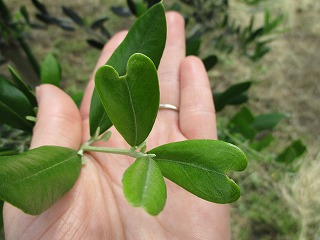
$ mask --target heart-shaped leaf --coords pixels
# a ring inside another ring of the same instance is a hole
[[[34,116],[33,108],[28,99],[23,93],[10,82],[6,79],[0,75],[0,121],[1,121],[15,128],[20,129],[24,131],[31,132],[34,124],[26,119],[26,116]]]
[[[130,57],[135,53],[141,53],[149,57],[153,62],[157,69],[158,68],[166,42],[166,21],[164,7],[162,3],[158,3],[152,7],[136,21],[129,31],[126,37],[109,59],[106,64],[112,66],[118,73],[121,76],[126,74],[126,65]],[[91,102],[91,109],[95,109],[90,112],[90,133],[92,137],[94,135],[98,127],[100,127],[101,133],[105,131],[112,126],[111,122],[102,107],[96,106],[102,104],[96,90],[94,90]]]
[[[130,57],[127,66],[127,74],[120,77],[117,72],[113,67],[106,65],[99,68],[95,76],[95,84],[101,100],[107,114],[116,128],[128,143],[132,146],[137,146],[143,143],[148,136],[152,128],[156,118],[158,110],[160,98],[158,78],[156,69],[151,59],[144,55],[139,53],[136,53]]]
[[[163,176],[174,182],[188,191],[205,200],[217,203],[228,203],[236,201],[240,196],[240,192],[239,188],[234,181],[229,178],[226,173],[232,170],[241,171],[245,169],[247,165],[247,159],[243,152],[237,147],[231,144],[220,141],[212,140],[187,140],[189,141],[176,142],[163,145],[151,150],[148,152],[156,155],[154,159],[158,164],[162,172]]]
[[[65,193],[70,190],[78,178],[82,165],[81,160],[81,156],[77,154],[77,151],[71,149],[55,146],[43,146],[18,155],[8,156],[0,156],[0,198],[5,201],[19,208],[26,213],[36,215],[41,213],[50,207]]]
[[[136,160],[125,172],[123,176],[123,190],[126,198],[130,204],[136,207],[143,207],[148,213],[152,215],[156,215],[160,213],[163,209],[165,205],[167,195],[165,182],[160,169],[156,162],[154,160],[147,157],[141,157]]]

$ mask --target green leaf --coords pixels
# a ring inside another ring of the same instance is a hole
[[[129,203],[135,207],[143,207],[148,213],[152,215],[156,215],[160,213],[163,209],[165,205],[167,195],[165,182],[160,169],[156,162],[154,160],[147,157],[141,157],[136,160],[125,172],[123,176],[123,188],[124,194]]]
[[[132,146],[137,146],[144,142],[148,136],[152,128],[156,118],[158,110],[160,98],[158,78],[156,69],[152,61],[146,56],[137,52],[129,59],[127,67],[127,74],[120,77],[117,72],[113,67],[106,65],[99,68],[96,73],[95,78],[95,85],[107,114],[116,128],[128,143]]]
[[[276,161],[289,164],[290,163],[291,163],[299,157],[304,153],[305,153],[307,149],[306,147],[301,140],[297,140],[293,142],[280,154],[278,156],[276,159]]]
[[[131,28],[123,42],[119,46],[112,55],[106,64],[112,66],[118,73],[121,76],[126,74],[126,66],[129,59],[134,53],[141,53],[149,57],[153,62],[157,69],[158,68],[166,42],[166,21],[164,8],[162,3],[158,3],[152,7],[143,15],[139,18]],[[92,137],[99,126],[102,133],[112,126],[112,125],[101,104],[98,94],[95,89],[92,97],[91,106],[94,110],[90,111],[90,133]],[[102,123],[104,125],[98,125]]]
[[[110,18],[106,17],[101,17],[103,18],[99,18],[92,22],[90,26],[91,29],[97,29],[101,27],[102,25],[103,27],[104,22],[108,20]]]
[[[20,12],[24,18],[25,22],[29,25],[30,25],[30,19],[29,14],[25,6],[21,6],[20,8]]]
[[[135,6],[136,12],[137,17],[139,17],[144,14],[147,10],[148,9],[146,5],[143,1],[144,0],[136,0]]]
[[[90,115],[90,119],[89,123],[90,127],[90,135],[93,136],[98,128],[99,126],[100,128],[100,133],[103,133],[113,125],[110,119],[105,111],[98,94],[95,89],[94,93],[91,100]],[[95,130],[95,132],[91,131]]]
[[[198,56],[201,44],[201,33],[202,32],[198,31],[193,34],[193,35],[186,39],[186,56],[193,55]]]
[[[265,148],[269,146],[275,139],[271,134],[269,134],[259,140],[253,141],[255,142],[250,143],[250,148],[257,150],[255,151],[260,151]]]
[[[103,141],[107,141],[111,138],[112,134],[112,132],[110,131],[105,132],[102,136],[101,136],[99,140]]]
[[[79,108],[80,108],[84,94],[84,92],[74,92],[70,94],[70,96],[77,106]]]
[[[237,147],[231,144],[220,141],[212,140],[187,140],[189,141],[176,142],[163,145],[151,150],[148,152],[156,155],[154,159],[158,164],[164,176],[174,182],[188,191],[205,200],[218,203],[228,203],[236,201],[240,196],[240,190],[233,180],[227,177],[226,173],[232,170],[239,171],[243,171],[247,165],[247,159],[243,152]]]
[[[40,12],[44,14],[48,14],[48,12],[44,4],[43,5],[40,1],[36,0],[31,0],[34,5]]]
[[[273,129],[282,119],[286,117],[286,115],[282,113],[270,113],[266,114],[263,114],[256,116],[253,122],[253,125],[255,129],[259,131]]]
[[[121,17],[130,17],[132,15],[129,9],[125,7],[117,6],[111,6],[110,8],[113,13]]]
[[[241,93],[243,94],[240,94],[232,98],[228,103],[228,105],[239,105],[244,103],[248,101],[249,98],[247,94],[245,93]]]
[[[26,119],[26,116],[35,116],[35,113],[33,112],[33,108],[28,99],[23,93],[10,82],[6,79],[0,75],[0,121],[5,123],[15,128],[20,129],[24,131],[31,132],[33,128],[34,124]]]
[[[213,93],[214,100],[215,104],[215,107],[216,111],[221,111],[226,105],[230,104],[234,104],[235,101],[249,89],[252,83],[251,81],[245,81],[247,82],[243,82],[236,84],[232,85],[223,92],[221,93]]]
[[[36,98],[32,90],[22,79],[18,72],[13,67],[9,66],[9,71],[16,86],[20,91],[24,93],[24,95],[28,98],[30,102],[33,107],[37,107],[38,106]]]
[[[28,214],[36,215],[43,212],[57,202],[63,194],[70,190],[78,178],[82,165],[80,155],[74,150],[62,147],[54,146],[44,146],[30,150],[19,155],[9,156],[0,156],[0,198],[5,201],[17,207]]]
[[[63,13],[68,16],[71,20],[80,26],[84,26],[84,23],[82,19],[73,9],[66,7],[62,6]]]
[[[61,79],[61,69],[60,65],[56,59],[52,54],[48,54],[45,58],[41,65],[41,82],[42,84],[47,83],[60,87]]]
[[[212,69],[218,62],[218,59],[216,55],[211,55],[202,60],[204,64],[206,71],[208,71]]]
[[[3,211],[4,202],[0,200],[0,214],[1,212],[0,217],[0,238],[3,239],[4,239],[4,229],[3,214],[2,215]]]
[[[241,134],[245,137],[250,140],[252,140],[256,134],[256,131],[252,125],[253,122],[255,118],[250,110],[247,106],[245,106],[241,108],[239,112],[236,113],[234,117],[230,120],[229,125],[230,130],[231,128],[231,132],[237,132]]]

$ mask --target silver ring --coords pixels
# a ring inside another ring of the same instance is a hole
[[[159,107],[159,111],[161,109],[165,109],[174,110],[178,112],[179,112],[179,111],[178,107],[175,106],[171,104],[161,104],[160,102]]]

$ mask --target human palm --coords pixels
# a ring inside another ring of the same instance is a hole
[[[220,239],[229,239],[229,210],[227,205],[217,205],[200,199],[171,182],[167,180],[167,202],[163,212],[156,217],[148,215],[143,209],[130,206],[125,199],[122,189],[122,174],[135,159],[125,156],[93,152],[85,154],[86,163],[82,168],[80,176],[75,186],[52,207],[38,216],[29,216],[7,203],[4,209],[5,233],[7,239]],[[182,17],[175,13],[167,13],[168,36],[165,50],[159,69],[160,92],[160,103],[169,103],[179,107],[180,111],[165,109],[160,110],[153,129],[147,141],[148,149],[170,142],[200,138],[216,138],[215,116],[210,87],[205,70],[200,60],[194,57],[185,57],[185,48],[184,25]],[[69,97],[60,90],[50,85],[43,85],[37,91],[39,106],[38,120],[34,132],[32,143],[32,148],[44,145],[58,145],[78,149],[81,144],[89,138],[89,127],[88,120],[90,103],[93,87],[93,80],[87,88],[80,112]],[[104,64],[108,58],[125,36],[125,32],[121,32],[111,39],[103,50],[98,66]],[[112,138],[108,141],[96,145],[120,148],[129,148],[127,144],[116,130],[112,128]]]

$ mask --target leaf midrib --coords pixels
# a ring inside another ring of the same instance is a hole
[[[142,196],[141,202],[144,204],[141,204],[145,206],[147,197],[146,196],[147,194],[146,193],[149,187],[150,180],[152,168],[149,166],[153,166],[151,164],[151,160],[147,159],[148,163],[147,162],[148,166],[148,169],[146,173],[147,173],[145,179],[145,184],[143,188],[142,195]]]
[[[191,163],[180,161],[173,160],[160,158],[156,158],[154,159],[158,161],[161,162],[159,161],[169,162],[174,164],[178,164],[185,165],[191,167],[192,167],[206,171],[212,172],[222,175],[227,175],[224,172],[217,169],[211,169],[203,167],[200,166],[202,165],[196,165]]]
[[[0,105],[2,106],[8,111],[12,114],[14,115],[23,122],[23,123],[32,128],[32,125],[25,119],[18,114],[13,110],[6,104],[4,102],[0,101]]]
[[[78,156],[79,155],[73,155],[75,156],[71,156],[71,157],[64,160],[47,168],[44,169],[32,174],[32,175],[17,180],[9,183],[5,183],[0,185],[0,189],[7,188],[8,186],[12,186],[17,184],[28,179],[35,177],[38,175],[41,175],[43,172],[51,170],[51,169],[56,167],[69,161]]]
[[[138,130],[137,119],[135,109],[133,103],[133,101],[131,93],[127,79],[127,74],[125,77],[125,84],[128,92],[130,103],[131,108],[132,110],[134,121],[134,135],[135,133],[134,141],[134,145],[136,145],[137,141]]]

